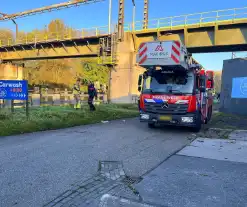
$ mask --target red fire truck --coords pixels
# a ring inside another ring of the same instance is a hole
[[[196,132],[200,131],[202,124],[206,124],[211,119],[213,99],[212,90],[214,85],[213,78],[213,71],[205,71],[202,67],[188,52],[185,46],[179,41],[165,41],[159,42],[147,42],[140,44],[136,62],[141,66],[146,69],[144,73],[139,76],[138,87],[138,91],[141,92],[139,103],[140,115],[140,122],[147,122],[149,127],[152,128],[159,124],[183,126],[191,127],[192,130]]]

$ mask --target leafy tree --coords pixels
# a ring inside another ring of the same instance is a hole
[[[7,29],[0,29],[0,40],[2,45],[8,45],[6,44],[10,43],[14,41],[14,36],[13,32]]]
[[[55,38],[61,39],[63,38],[66,32],[66,27],[63,21],[58,19],[54,20],[52,20],[48,26],[48,32],[47,30],[49,38],[52,38],[57,39]]]
[[[215,92],[219,93],[221,90],[221,81],[222,83],[221,79],[222,71],[215,71],[214,74],[214,84]]]
[[[19,31],[18,33],[17,42],[20,43],[25,43],[27,38],[27,34],[23,31]]]

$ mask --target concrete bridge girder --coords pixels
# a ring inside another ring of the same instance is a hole
[[[22,80],[23,78],[23,67],[19,65],[15,64],[14,65],[12,64],[0,64],[0,79],[3,80]]]

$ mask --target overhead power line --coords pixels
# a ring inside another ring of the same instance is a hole
[[[67,8],[79,6],[79,5],[84,4],[97,3],[95,2],[106,1],[104,0],[75,0],[67,2],[52,5],[39,8],[17,13],[5,15],[1,17],[0,16],[0,21],[11,20],[19,18],[33,15],[38,14],[44,13],[47,12],[51,12],[57,10],[59,10]]]

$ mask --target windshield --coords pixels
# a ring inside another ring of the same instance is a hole
[[[194,84],[194,77],[193,72],[183,73],[166,72],[161,70],[153,72],[152,76],[148,76],[148,77],[144,79],[143,92],[153,93],[178,94],[190,94],[193,92]]]

